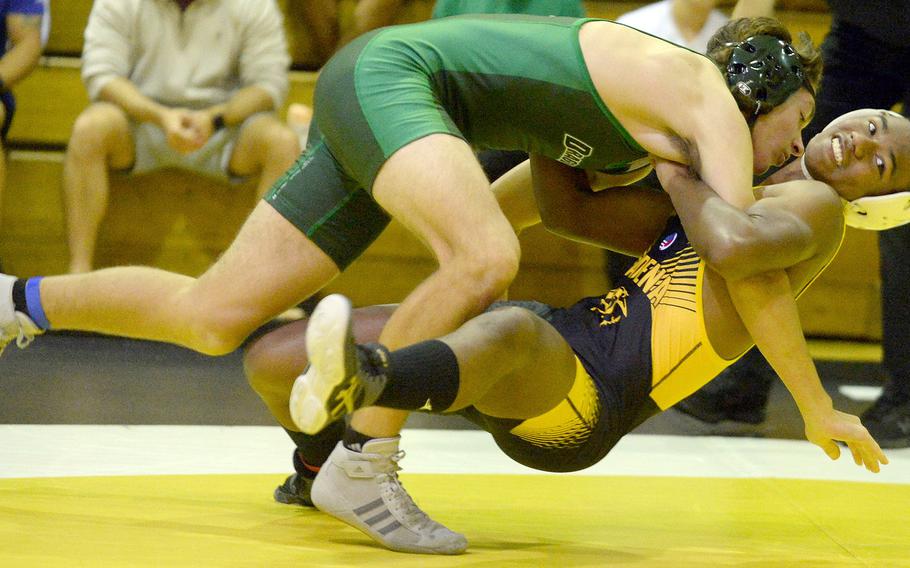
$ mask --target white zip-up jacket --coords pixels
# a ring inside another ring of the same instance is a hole
[[[240,88],[255,85],[270,93],[277,110],[287,96],[289,59],[281,14],[274,0],[196,0],[182,13],[175,0],[95,0],[86,29],[82,61],[82,78],[91,100],[98,100],[102,88],[115,77],[128,78],[145,95],[166,106],[198,109],[225,102]]]

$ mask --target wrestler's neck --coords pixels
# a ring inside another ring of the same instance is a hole
[[[806,169],[802,159],[792,161],[770,176],[763,181],[762,185],[769,185],[797,180],[813,179]]]

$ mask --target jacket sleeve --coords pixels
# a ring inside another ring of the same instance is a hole
[[[132,20],[129,15],[134,4],[133,0],[95,0],[84,35],[84,44],[82,56],[82,78],[91,101],[97,101],[104,86],[113,79],[119,77],[129,78],[134,54],[134,45],[130,39],[132,35]]]
[[[259,86],[271,95],[276,109],[281,108],[288,91],[288,72],[290,61],[281,13],[274,0],[267,0],[263,2],[249,3],[239,64],[240,79],[243,87]]]

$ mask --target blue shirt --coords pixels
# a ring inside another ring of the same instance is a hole
[[[14,14],[35,15],[39,16],[44,15],[45,11],[43,0],[0,0],[0,16],[4,25],[0,25],[0,54],[5,53],[8,40],[8,35],[5,23],[7,15]]]

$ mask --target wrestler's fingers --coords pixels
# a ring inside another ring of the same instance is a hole
[[[858,466],[863,466],[864,462],[868,463],[868,457],[863,455],[863,453],[857,444],[848,444],[848,447],[852,455],[854,463]]]
[[[834,440],[829,439],[825,441],[818,444],[830,459],[835,460],[839,459],[840,453],[840,448]]]

